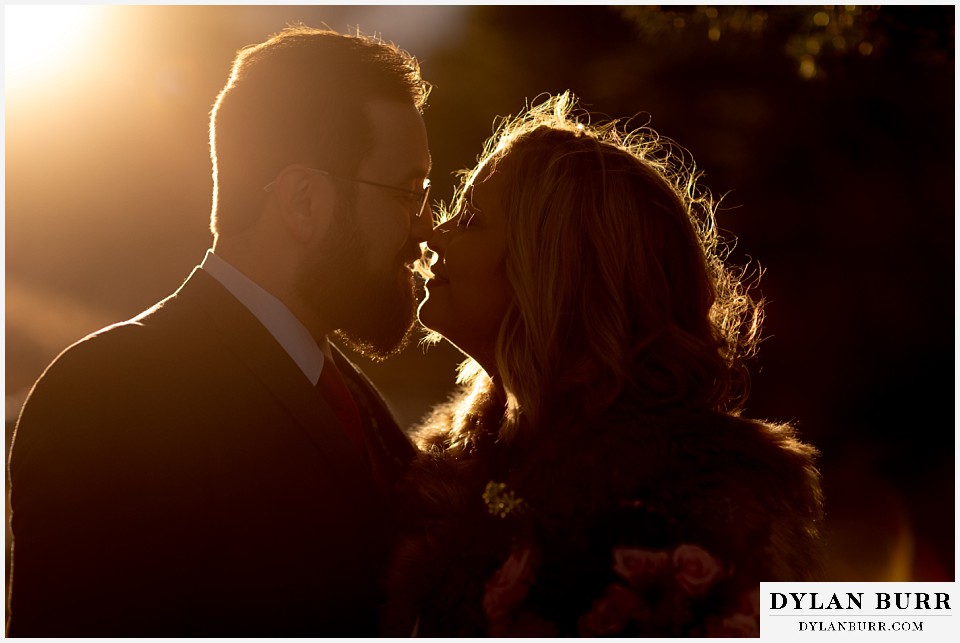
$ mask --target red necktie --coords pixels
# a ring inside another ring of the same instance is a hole
[[[325,398],[332,408],[347,434],[361,455],[365,455],[365,449],[361,416],[357,405],[332,359],[326,359],[316,386],[321,395]]]

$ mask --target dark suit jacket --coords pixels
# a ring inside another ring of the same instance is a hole
[[[133,320],[106,328],[67,349],[48,368],[33,389],[18,421],[9,466],[14,541],[8,633],[12,636],[316,636],[373,634],[379,599],[379,576],[390,531],[386,516],[387,493],[414,450],[372,385],[338,351],[336,359],[366,418],[366,439],[372,462],[363,462],[323,398],[259,321],[217,281],[198,268],[175,294]]]

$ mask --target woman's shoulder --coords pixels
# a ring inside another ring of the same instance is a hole
[[[795,428],[788,424],[766,422],[717,413],[669,412],[654,413],[624,404],[569,435],[563,448],[537,456],[551,462],[533,468],[524,485],[534,502],[551,503],[560,498],[553,511],[576,516],[615,516],[613,524],[643,525],[641,531],[654,533],[665,542],[699,542],[736,560],[754,551],[766,551],[762,560],[756,560],[757,575],[766,580],[801,580],[815,576],[819,525],[822,519],[822,498],[815,448],[799,439]]]
[[[483,459],[493,451],[499,449],[499,429],[503,419],[505,406],[485,391],[473,391],[465,386],[453,391],[445,402],[436,405],[407,433],[420,452],[419,463],[432,463],[449,460]]]
[[[816,464],[818,450],[801,439],[794,425],[757,420],[724,413],[677,410],[649,410],[626,399],[592,419],[567,426],[561,419],[553,427],[549,422],[522,448],[517,449],[513,469],[521,470],[532,483],[541,478],[545,486],[554,488],[567,479],[574,488],[593,489],[602,496],[621,496],[641,487],[649,489],[662,485],[711,493],[735,489],[752,489],[752,496],[789,497],[793,503],[805,498],[814,504],[819,503],[819,475]],[[417,468],[483,466],[494,451],[502,452],[503,444],[498,442],[495,423],[479,418],[467,423],[458,414],[463,413],[465,392],[459,392],[437,407],[410,433],[420,450]]]
[[[687,494],[706,498],[724,496],[724,500],[756,505],[764,510],[786,504],[813,517],[818,514],[821,497],[817,460],[819,453],[815,447],[801,439],[796,428],[791,424],[769,422],[716,412],[693,412],[651,413],[625,407],[617,410],[591,430],[580,432],[586,443],[576,449],[585,452],[595,451],[602,454],[603,466],[614,472],[623,471],[630,479],[622,481],[624,487],[655,489],[665,485]]]
[[[630,467],[642,475],[688,476],[694,473],[724,475],[734,470],[738,478],[769,475],[780,478],[791,473],[801,478],[815,474],[818,450],[801,439],[796,428],[792,424],[770,422],[715,412],[674,411],[653,413],[631,405],[622,405],[575,432],[570,451],[575,452],[597,452],[603,454],[603,459],[636,461],[642,468]]]
[[[421,452],[432,453],[444,450],[450,446],[451,436],[450,432],[453,427],[457,410],[461,403],[462,395],[459,391],[450,396],[447,400],[436,405],[416,424],[409,430],[409,435]]]

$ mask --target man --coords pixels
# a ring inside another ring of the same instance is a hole
[[[430,159],[421,111],[429,91],[415,60],[394,47],[363,37],[297,27],[240,51],[210,116],[210,139],[213,168],[212,249],[175,294],[133,319],[101,330],[61,353],[35,385],[18,421],[9,466],[14,541],[8,633],[13,636],[321,636],[375,634],[379,585],[389,534],[386,496],[413,449],[372,386],[326,338],[332,333],[376,358],[388,355],[402,345],[415,317],[411,269],[430,228],[426,190]]]

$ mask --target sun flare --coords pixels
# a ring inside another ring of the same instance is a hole
[[[47,74],[56,72],[60,66],[75,60],[83,44],[91,38],[93,29],[100,20],[104,7],[87,5],[9,5],[4,7],[4,64],[7,83],[31,80],[46,82],[50,80]]]

